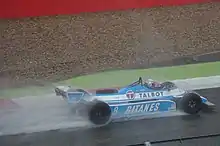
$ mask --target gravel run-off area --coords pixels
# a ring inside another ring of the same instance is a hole
[[[182,56],[201,54],[220,50],[220,3],[207,3],[205,4],[200,4],[177,7],[165,7],[142,9],[134,9],[125,11],[94,13],[86,13],[78,15],[52,16],[5,20],[0,20],[0,77],[1,87],[8,87],[26,84],[33,84],[37,81],[46,81],[63,80],[78,75],[92,73],[103,70],[110,69],[141,67],[149,67],[152,63],[159,62]]]

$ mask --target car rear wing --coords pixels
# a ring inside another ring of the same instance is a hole
[[[76,89],[69,87],[71,86],[64,87],[66,86],[60,86],[55,88],[55,92],[57,96],[61,96],[66,100],[68,101],[66,102],[72,103],[80,101],[84,96],[90,96],[91,94],[86,91],[82,89]]]
[[[61,96],[66,97],[67,96],[67,92],[69,88],[70,90],[70,87],[61,86],[57,86],[56,88],[55,86],[55,92],[57,96]]]

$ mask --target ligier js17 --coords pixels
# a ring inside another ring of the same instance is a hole
[[[75,89],[68,86],[56,86],[55,91],[56,95],[61,96],[70,104],[74,104],[77,109],[82,109],[87,112],[77,112],[80,113],[85,113],[91,123],[101,126],[107,124],[113,120],[120,118],[128,118],[140,116],[144,116],[150,114],[166,112],[175,111],[178,109],[183,111],[189,114],[196,114],[200,111],[204,109],[213,109],[215,105],[207,100],[207,98],[203,97],[197,93],[193,91],[189,91],[178,88],[173,82],[158,82],[150,79],[145,81],[144,82],[140,76],[139,80],[129,85],[119,89],[99,89],[93,92],[89,92],[83,89]]]

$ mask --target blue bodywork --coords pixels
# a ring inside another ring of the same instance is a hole
[[[177,107],[175,100],[176,97],[172,95],[166,96],[167,95],[163,95],[161,96],[155,96],[151,98],[143,99],[137,98],[139,99],[125,100],[127,99],[122,100],[118,100],[118,103],[114,101],[113,103],[110,99],[109,101],[106,100],[110,107],[112,112],[112,117],[113,119],[117,118],[130,117],[142,116],[154,113],[168,112],[172,111],[176,111]],[[96,96],[100,96],[125,95],[128,91],[132,91],[135,93],[141,94],[146,93],[162,93],[168,90],[167,88],[162,86],[163,87],[155,88],[150,88],[147,84],[143,84],[141,79],[139,79],[139,81],[133,83],[125,87],[118,89],[118,93],[108,94],[102,95],[104,94],[96,94]],[[208,102],[207,98],[200,96],[204,104]],[[185,90],[184,93],[178,95],[178,96],[182,96],[187,93],[186,92]],[[177,90],[177,87],[173,87],[176,88]]]
[[[141,94],[144,93],[161,92],[167,91],[167,89],[162,87],[157,89],[156,88],[154,89],[150,88],[146,85],[143,85],[143,84],[139,82],[141,81],[137,81],[127,86],[120,88],[117,93],[103,94],[93,94],[96,96],[110,96],[117,95],[121,96],[119,95],[124,95],[129,91],[134,91],[132,92],[137,93]],[[161,96],[157,98],[155,97],[151,99],[145,99],[143,100],[137,99],[137,102],[139,101],[140,102],[147,101],[164,100],[174,100],[175,97],[171,95],[172,96]],[[129,100],[118,100],[118,103],[122,104],[123,103],[131,103],[127,101]],[[200,96],[202,100],[203,104],[204,103],[208,102],[207,98]],[[112,104],[111,100],[107,101],[108,100],[104,101],[110,104]],[[135,100],[136,100],[136,99],[132,99]],[[115,103],[114,101],[113,103]]]
[[[90,102],[89,98],[91,97],[100,101],[102,101],[108,104],[111,110],[111,119],[123,118],[128,117],[133,117],[146,115],[154,113],[159,113],[163,112],[176,111],[177,107],[176,99],[180,99],[188,92],[175,86],[175,84],[171,87],[169,87],[163,83],[159,84],[161,86],[152,88],[147,82],[143,83],[142,78],[139,78],[139,80],[127,86],[123,87],[119,89],[107,89],[102,91],[110,90],[112,92],[98,92],[98,90],[94,93],[88,92],[82,89],[77,89],[73,91],[64,91],[59,89],[55,89],[56,93],[61,94],[65,98],[68,103],[79,103]],[[211,105],[215,105],[211,103],[206,98],[199,95],[202,100],[203,104]],[[175,95],[174,95],[169,91],[175,91]],[[170,93],[172,94],[163,94],[165,93]],[[127,94],[130,93],[132,94]]]
[[[129,117],[133,117],[142,116],[154,113],[168,112],[172,111],[176,111],[176,103],[172,101],[166,100],[159,100],[157,101],[149,101],[133,103],[119,104],[118,105],[114,104],[110,104],[110,106],[112,113],[112,119],[122,118]]]

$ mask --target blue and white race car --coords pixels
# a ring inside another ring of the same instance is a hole
[[[55,91],[56,95],[61,96],[70,104],[74,104],[77,109],[83,109],[83,111],[86,111],[86,115],[91,122],[96,125],[103,125],[107,124],[113,120],[121,118],[128,118],[132,117],[145,116],[149,114],[160,113],[174,111],[178,109],[183,111],[189,114],[196,114],[200,111],[204,109],[214,109],[214,104],[210,102],[204,97],[193,91],[189,91],[182,89],[178,88],[173,82],[159,82],[149,79],[144,82],[140,76],[139,80],[129,85],[119,89],[103,89],[95,90],[95,92],[90,92],[83,89],[75,89],[68,86],[56,86]]]

